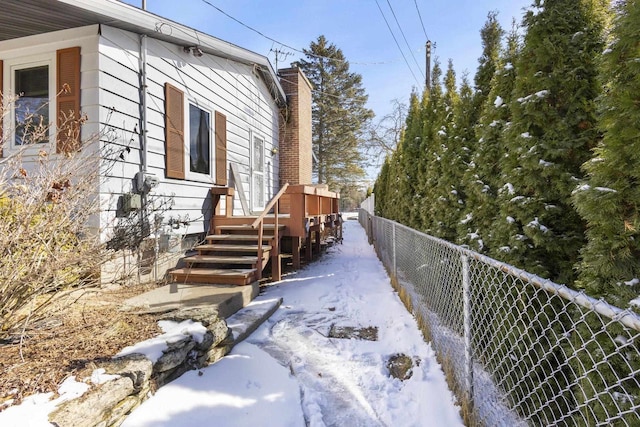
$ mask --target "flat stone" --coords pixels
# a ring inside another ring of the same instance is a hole
[[[134,393],[133,383],[129,377],[119,377],[90,390],[78,399],[74,399],[63,403],[53,412],[49,416],[49,421],[60,427],[93,427],[99,425],[106,425],[110,418],[110,413],[111,409],[128,396]]]
[[[104,368],[107,374],[116,375],[120,375],[128,377],[132,380],[134,388],[137,390],[145,384],[150,379],[153,369],[153,363],[142,354],[131,354],[122,357],[116,358],[102,364],[101,367]]]
[[[219,320],[217,308],[209,306],[203,306],[201,307],[183,307],[159,316],[158,320],[168,320],[178,322],[186,320],[192,320],[195,322],[200,322],[203,326],[208,327],[213,322]]]
[[[233,346],[245,339],[263,323],[279,308],[282,303],[282,298],[256,300],[251,303],[240,311],[227,319],[227,326],[231,329],[233,336],[232,346]]]
[[[337,326],[333,323],[327,336],[331,338],[348,339],[359,339],[373,341],[378,341],[378,327],[376,326],[363,327],[341,326]]]
[[[189,352],[195,347],[196,343],[190,335],[181,340],[173,343],[168,343],[169,348],[156,362],[153,367],[154,372],[164,372],[175,368],[185,363],[189,355]]]

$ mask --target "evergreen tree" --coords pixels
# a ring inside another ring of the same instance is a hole
[[[419,164],[416,160],[420,154],[420,135],[422,128],[422,123],[420,102],[417,93],[413,91],[410,97],[409,109],[407,115],[405,129],[397,155],[398,164],[399,185],[404,193],[404,197],[399,201],[398,206],[399,210],[398,221],[408,226],[415,228],[419,228],[419,222],[420,214],[419,210],[420,202],[420,192],[418,182],[418,176]]]
[[[534,0],[535,11],[529,10],[523,19],[526,30],[524,43],[516,65],[516,80],[510,107],[512,114],[511,125],[505,127],[505,155],[502,159],[502,185],[497,198],[499,211],[492,228],[493,249],[500,258],[527,271],[563,283],[573,284],[573,266],[584,241],[584,225],[571,203],[571,193],[581,175],[580,165],[587,159],[598,138],[594,102],[599,93],[596,59],[602,50],[603,16],[598,14],[595,5],[606,0]],[[528,320],[511,325],[501,333],[511,345],[508,351],[521,361],[517,367],[525,374],[518,381],[531,391],[527,396],[520,396],[522,410],[548,424],[553,424],[577,405],[571,387],[575,371],[568,359],[573,351],[560,345],[571,315],[557,298],[530,288],[521,293],[514,288],[506,288],[522,306],[518,318]],[[511,362],[505,358],[501,371],[508,372]],[[554,371],[553,380],[540,385],[540,378],[547,378]],[[549,396],[555,396],[551,404],[540,406]]]
[[[499,196],[500,215],[494,223],[492,233],[509,237],[498,245],[500,258],[523,269],[561,283],[573,283],[573,267],[584,241],[584,224],[570,202],[571,193],[581,173],[580,167],[588,157],[597,140],[595,109],[595,99],[599,94],[596,59],[602,48],[603,17],[595,13],[594,4],[605,0],[535,0],[534,5],[539,12],[528,11],[524,19],[526,30],[524,45],[516,67],[517,74],[511,110],[514,118],[506,134],[506,156],[503,160],[504,191]]]
[[[616,306],[626,308],[632,299],[637,297],[640,290],[640,64],[640,0],[618,1],[612,32],[612,42],[603,55],[602,80],[606,86],[599,104],[599,128],[604,136],[594,151],[594,157],[583,165],[587,175],[586,182],[578,187],[574,193],[574,202],[579,212],[588,224],[587,233],[588,242],[582,252],[582,261],[577,267],[579,274],[578,284],[591,296],[604,299]],[[623,399],[610,399],[608,393],[592,400],[597,391],[608,389],[611,394],[617,393],[635,398],[640,395],[640,388],[634,374],[640,367],[637,345],[631,344],[626,350],[619,347],[626,342],[632,343],[633,332],[613,322],[603,335],[602,318],[594,314],[587,317],[579,331],[582,342],[587,342],[586,351],[575,368],[587,377],[580,383],[583,393],[579,402],[589,408],[580,412],[587,425],[605,424],[611,414],[625,413],[623,422],[618,425],[637,425],[638,419],[632,408],[633,400]],[[593,366],[602,358],[592,359],[591,354],[608,354],[606,368]],[[614,342],[608,336],[617,336]],[[594,339],[594,331],[600,332]]]
[[[481,57],[478,59],[479,64],[474,81],[475,85],[474,104],[475,108],[474,115],[471,119],[472,124],[478,121],[486,100],[492,87],[492,82],[499,63],[500,49],[502,37],[504,33],[497,19],[498,11],[490,11],[487,16],[487,20],[480,32],[483,49]]]
[[[362,85],[362,76],[349,71],[349,65],[340,49],[328,42],[324,36],[319,36],[317,41],[311,43],[310,48],[303,50],[307,58],[297,62],[297,66],[301,68],[314,86],[312,111],[313,149],[317,159],[314,169],[317,175],[318,183],[326,183],[331,188],[339,188],[344,184],[365,177],[362,165],[364,161],[361,148],[364,143],[362,136],[363,127],[373,116],[373,112],[365,107],[368,97]]]
[[[518,41],[515,29],[509,36],[506,49],[500,57],[500,37],[503,31],[497,22],[495,11],[488,15],[487,21],[481,32],[483,52],[475,79],[476,91],[474,98],[474,104],[480,104],[481,117],[474,123],[475,143],[463,177],[465,192],[465,207],[458,229],[459,243],[479,252],[488,252],[488,242],[490,238],[490,230],[496,211],[495,196],[499,173],[499,162],[502,155],[502,145],[501,137],[504,125],[510,120],[510,111],[508,107],[515,78],[514,65],[517,52]],[[490,72],[494,72],[491,81],[487,81]]]
[[[620,4],[613,30],[614,38],[604,57],[603,79],[607,86],[600,105],[600,128],[603,134],[603,139],[596,149],[594,158],[583,165],[588,177],[585,184],[579,187],[574,194],[575,205],[588,224],[587,236],[588,242],[582,253],[582,261],[577,268],[580,273],[579,285],[594,297],[603,297],[613,304],[623,308],[640,292],[640,204],[640,61],[640,46],[638,42],[640,34],[640,1],[625,1]]]
[[[455,123],[456,113],[460,99],[456,89],[456,74],[450,58],[444,80],[445,93],[443,99],[443,110],[440,116],[439,127],[433,136],[433,145],[435,157],[432,167],[432,172],[437,171],[437,176],[435,180],[435,184],[430,190],[431,195],[429,203],[430,231],[434,236],[450,241],[455,241],[456,233],[455,225],[459,214],[459,196],[456,187],[457,183],[456,179],[458,160],[458,152],[455,139]]]
[[[421,106],[422,130],[419,137],[420,147],[419,156],[415,159],[418,163],[418,177],[419,199],[416,205],[419,215],[419,225],[416,229],[435,235],[435,230],[437,221],[434,210],[433,203],[436,197],[436,189],[439,178],[443,171],[439,155],[440,140],[445,116],[444,98],[441,83],[442,71],[438,60],[436,58],[432,71],[431,89],[423,95]]]

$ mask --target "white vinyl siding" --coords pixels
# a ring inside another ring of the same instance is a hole
[[[211,212],[209,190],[215,183],[215,156],[211,155],[210,176],[186,174],[186,180],[165,178],[165,163],[164,87],[167,82],[183,91],[187,100],[202,100],[210,115],[210,127],[213,132],[214,112],[220,112],[226,116],[227,142],[227,163],[237,163],[246,196],[250,198],[251,132],[256,132],[263,136],[267,153],[278,141],[278,109],[264,82],[254,71],[252,66],[206,54],[200,58],[185,52],[182,47],[148,37],[147,42],[147,82],[148,86],[147,107],[148,172],[160,178],[160,185],[153,190],[154,194],[173,198],[174,204],[168,215],[186,217],[192,221],[187,233],[200,233],[205,231],[205,219]],[[122,161],[112,169],[109,179],[100,187],[104,198],[116,199],[118,195],[131,191],[131,180],[140,167],[140,138],[138,132],[140,126],[138,61],[140,37],[136,34],[102,25],[99,47],[100,81],[99,97],[101,125],[110,128],[116,137],[115,145],[129,148]],[[265,176],[266,194],[274,194],[273,186],[277,181],[278,164],[270,164],[276,159],[269,156],[267,169],[277,178]],[[210,133],[210,152],[214,153],[214,136]],[[236,214],[242,213],[238,199],[235,203]],[[188,104],[184,123],[188,126]],[[190,142],[185,134],[185,145]],[[185,152],[188,160],[189,150]]]

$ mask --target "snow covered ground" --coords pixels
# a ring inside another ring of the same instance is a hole
[[[194,370],[161,389],[128,418],[124,426],[184,426],[207,425],[226,426],[447,426],[463,425],[457,408],[430,345],[424,342],[415,322],[392,289],[386,272],[368,243],[364,231],[356,221],[345,221],[344,244],[332,247],[321,259],[294,275],[266,289],[257,300],[283,297],[282,307],[250,337],[219,362],[203,370],[201,377]],[[420,362],[410,379],[403,382],[389,376],[386,364],[389,356],[402,352]],[[328,338],[331,325],[361,328],[372,326],[378,328],[378,340]]]
[[[282,297],[284,303],[273,316],[246,340],[220,361],[200,371],[191,371],[164,387],[131,414],[124,425],[128,427],[175,426],[384,426],[463,426],[453,395],[447,388],[442,370],[430,345],[424,342],[415,322],[391,287],[389,279],[357,221],[345,221],[344,243],[333,246],[317,262],[265,289],[256,301]],[[415,360],[412,378],[404,381],[391,377],[386,366],[389,357],[402,352]],[[333,326],[335,331],[343,327],[362,328],[377,327],[377,340],[331,338],[329,332]],[[4,417],[10,411],[0,412],[0,426],[12,420]]]

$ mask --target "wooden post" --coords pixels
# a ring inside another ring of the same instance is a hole
[[[279,209],[279,200],[274,206],[274,220],[275,224],[274,233],[274,239],[271,256],[271,265],[272,281],[280,281],[281,279],[280,251],[279,244],[279,240],[280,240],[278,227],[279,227],[278,211]]]
[[[297,270],[301,268],[301,259],[300,255],[301,245],[301,237],[299,236],[294,236],[291,238],[293,261],[293,268]]]

